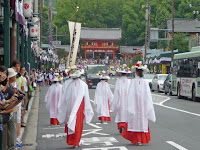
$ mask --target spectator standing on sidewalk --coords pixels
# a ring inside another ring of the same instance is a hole
[[[96,111],[98,115],[98,117],[101,122],[101,123],[109,121],[110,123],[111,119],[110,112],[110,108],[111,102],[113,98],[113,94],[111,90],[107,81],[109,78],[109,77],[106,72],[106,71],[102,70],[104,71],[100,71],[98,75],[99,75],[101,80],[97,85],[94,98],[94,103]]]
[[[130,85],[128,95],[127,97],[128,101],[128,119],[127,124],[124,131],[121,134],[124,138],[130,141],[134,144],[136,144],[140,145],[149,143],[150,139],[150,132],[149,127],[148,120],[150,120],[154,122],[156,121],[155,113],[150,89],[148,82],[143,78],[143,72],[147,72],[148,70],[147,66],[142,66],[142,62],[138,62],[134,67],[133,71],[136,71],[136,75],[135,79],[132,79]]]
[[[130,82],[129,78],[128,80],[126,76],[126,75],[131,73],[131,72],[127,66],[128,65],[124,64],[116,71],[119,73],[120,73],[120,77],[116,82],[114,92],[114,96],[112,102],[112,106],[111,110],[113,110],[116,114],[115,123],[116,121],[118,125],[118,129],[121,134],[124,127],[125,130],[125,125],[127,122],[128,112],[127,107],[128,109],[128,102],[127,98]]]
[[[24,104],[24,98],[21,104],[20,102],[18,105],[17,120],[17,137],[16,141],[17,145],[21,145],[22,141],[21,143],[20,136],[21,128],[21,124],[24,124],[24,115],[25,111]],[[24,77],[21,75],[20,70],[21,64],[19,60],[14,60],[12,63],[11,67],[13,67],[17,73],[16,80],[17,85],[18,89],[19,90],[23,92],[25,92],[24,89],[25,84]]]
[[[45,97],[46,107],[49,112],[50,118],[50,124],[53,125],[58,125],[59,123],[58,119],[57,121],[58,111],[58,106],[59,100],[61,96],[62,92],[62,85],[58,82],[61,81],[62,81],[63,77],[58,73],[54,73],[53,80],[52,78],[53,82],[53,83],[49,88]]]
[[[18,130],[17,129],[17,123],[18,107],[19,109],[18,105],[16,106],[15,106],[12,113],[11,114],[11,118],[8,123],[8,138],[10,139],[8,143],[8,147],[12,149],[16,144],[16,146],[21,148],[23,146],[19,145],[21,144],[19,140],[18,141],[17,143],[16,139]],[[16,78],[17,72],[12,68],[8,68],[8,73],[9,83],[9,87],[11,90],[13,90],[9,92],[6,89],[6,92],[11,93],[12,93],[12,91],[14,91],[14,93],[17,93],[18,89],[17,88]],[[21,103],[21,101],[19,101],[17,102]]]
[[[38,70],[37,77],[37,84],[39,87],[39,91],[41,91],[41,86],[43,82],[43,74],[39,71]]]
[[[27,72],[25,67],[23,65],[20,70],[21,74],[24,79],[25,82],[24,91],[26,94],[24,100],[24,107],[27,111],[28,109],[27,110],[28,106],[27,107],[29,100],[29,96],[30,98],[29,92],[30,80]],[[23,127],[25,127],[25,124],[22,124]]]
[[[37,81],[37,74],[35,68],[32,68],[30,74],[30,78],[31,84],[34,89],[36,89],[37,85],[36,83]]]

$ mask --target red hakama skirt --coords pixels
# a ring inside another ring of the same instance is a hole
[[[125,129],[127,123],[125,122],[121,122],[117,123],[118,126],[118,131],[120,128],[124,128]]]
[[[70,134],[69,136],[68,132],[68,128],[66,124],[65,128],[65,132],[67,133],[67,143],[68,145],[79,146],[79,141],[80,143],[83,128],[84,112],[84,98],[83,101],[82,100],[81,104],[77,113],[76,124],[75,128],[75,132],[74,134]]]
[[[151,139],[150,134],[150,130],[148,127],[148,131],[147,133],[143,132],[137,132],[127,131],[127,124],[126,122],[125,129],[121,134],[124,138],[130,141],[134,144],[137,144],[139,142],[143,144],[148,144]]]
[[[111,121],[110,112],[110,106],[108,101],[109,114],[109,117],[102,116],[98,118],[100,119],[98,120],[105,121]]]
[[[59,120],[58,122],[57,118],[50,118],[50,124],[53,125],[59,125]]]

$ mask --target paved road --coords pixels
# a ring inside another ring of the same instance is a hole
[[[153,92],[155,93],[152,93],[155,109],[157,119],[156,123],[150,123],[151,137],[151,141],[149,144],[142,146],[134,146],[128,141],[122,138],[118,132],[116,124],[114,121],[114,115],[111,111],[112,122],[107,124],[100,124],[97,118],[96,112],[91,125],[84,124],[84,127],[82,139],[85,143],[78,149],[89,150],[121,150],[163,150],[200,150],[200,132],[199,128],[200,120],[200,103],[182,99],[177,99],[176,96],[167,96],[162,93]],[[45,107],[44,99],[46,92],[48,88],[44,86],[40,94],[39,107],[38,116],[37,141],[37,150],[63,150],[72,149],[72,147],[66,144],[66,134],[64,134],[64,126],[49,126],[49,116],[47,111]],[[116,80],[115,76],[108,81],[112,90],[114,90],[114,85]],[[89,89],[91,102],[93,101],[95,89]],[[28,149],[32,149],[29,147],[24,147]]]

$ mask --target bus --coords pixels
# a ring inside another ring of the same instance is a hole
[[[188,98],[192,98],[193,101],[196,101],[200,96],[200,46],[196,47],[193,47],[191,51],[174,55],[174,58],[172,70],[172,86],[171,84],[172,94],[178,95],[178,98],[186,97]]]

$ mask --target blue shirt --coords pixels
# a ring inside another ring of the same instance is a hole
[[[4,99],[5,99],[2,92],[0,92],[0,102]]]

